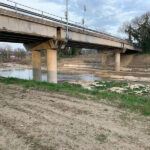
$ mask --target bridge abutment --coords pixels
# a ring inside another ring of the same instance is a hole
[[[32,53],[32,60],[33,74],[33,80],[41,81],[41,55],[40,51],[33,50]]]

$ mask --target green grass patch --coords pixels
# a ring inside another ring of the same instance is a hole
[[[139,112],[143,115],[147,116],[150,115],[150,96],[146,95],[136,95],[138,94],[134,93],[134,90],[128,89],[129,91],[126,93],[121,93],[113,92],[106,89],[110,89],[108,88],[116,86],[122,87],[127,86],[127,83],[119,82],[109,82],[103,83],[105,82],[98,82],[101,84],[105,85],[103,89],[101,91],[99,87],[97,89],[97,87],[92,90],[82,88],[81,86],[76,84],[62,83],[55,84],[53,83],[44,82],[40,82],[32,80],[25,80],[14,78],[6,78],[0,77],[0,81],[1,83],[10,84],[16,84],[24,86],[25,89],[29,88],[32,89],[42,91],[53,91],[57,92],[64,93],[70,96],[75,97],[86,100],[89,99],[90,99],[97,102],[104,101],[105,99],[105,103],[119,108],[122,109],[129,109],[132,111]]]
[[[105,82],[101,81],[97,81],[97,86],[93,86],[95,89],[100,90],[104,90],[114,87],[124,87],[128,85],[128,83],[124,82],[119,82],[115,81],[117,82],[111,81]]]

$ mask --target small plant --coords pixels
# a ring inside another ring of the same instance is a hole
[[[73,123],[70,123],[71,126],[73,126]]]
[[[104,111],[108,111],[107,107],[106,109],[105,107]]]
[[[121,120],[125,121],[126,120],[130,120],[130,118],[129,118],[127,113],[123,113],[119,116]]]
[[[122,135],[117,136],[121,139],[124,138]]]
[[[96,139],[97,140],[102,143],[104,143],[106,141],[107,137],[106,135],[102,134],[101,134],[97,136]]]
[[[89,115],[93,113],[89,110],[84,110],[84,112],[83,110],[84,114]]]
[[[32,148],[33,146],[33,150],[37,150],[39,146],[39,143],[36,141],[34,142]]]

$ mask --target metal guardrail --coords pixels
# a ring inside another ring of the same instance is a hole
[[[22,7],[28,8],[32,10],[34,10],[40,12],[40,14],[44,15],[45,14],[55,17],[61,20],[66,20],[66,18],[55,15],[41,10],[30,7],[19,3],[15,2],[11,0],[6,0],[9,2],[14,3],[15,7],[20,6],[24,6]],[[81,24],[81,23],[70,20],[69,21],[76,24]]]
[[[14,10],[14,11],[19,13],[20,12],[24,13],[38,17],[43,18],[41,19],[46,19],[56,23],[63,24],[61,25],[67,26],[67,21],[65,21],[65,18],[54,15],[44,11],[42,11],[38,9],[32,8],[28,6],[23,5],[19,3],[14,2],[10,0],[6,0],[12,3],[14,3],[15,6],[10,5],[5,3],[0,2],[0,6]],[[111,37],[112,38],[120,40],[123,42],[127,41],[126,40],[116,37],[106,33],[101,32],[97,30],[91,29],[87,27],[84,26],[84,27],[80,25],[78,25],[79,23],[69,20],[68,26],[71,27],[72,27],[82,30],[87,31],[98,34]],[[28,10],[18,7],[18,6],[22,6],[30,9],[35,11],[32,11]],[[41,12],[39,13],[33,12],[36,11]],[[55,16],[53,17],[50,16]],[[60,18],[58,19],[55,18]],[[73,23],[70,22],[75,22]],[[45,15],[46,14],[48,15]]]

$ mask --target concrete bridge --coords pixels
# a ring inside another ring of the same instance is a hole
[[[33,67],[33,76],[35,80],[41,80],[41,56],[40,52],[43,50],[47,50],[47,64],[48,78],[48,82],[52,82],[57,83],[57,49],[64,49],[67,45],[68,47],[89,48],[96,49],[103,52],[103,56],[102,63],[103,67],[106,68],[107,53],[110,51],[115,53],[115,65],[115,70],[120,72],[120,53],[127,51],[140,51],[130,43],[126,41],[113,36],[96,31],[91,29],[85,28],[76,24],[68,23],[68,27],[66,22],[46,16],[30,11],[17,7],[12,6],[4,3],[0,3],[1,8],[0,9],[0,42],[8,42],[23,43],[27,49],[32,51]],[[68,35],[66,29],[69,28]]]

